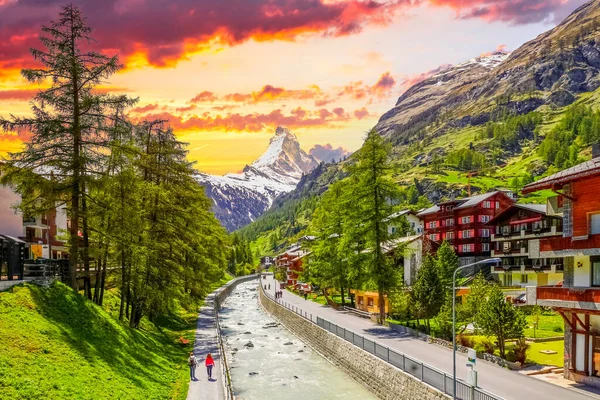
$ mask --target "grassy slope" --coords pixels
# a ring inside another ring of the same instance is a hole
[[[187,353],[192,350],[197,313],[181,310],[175,315],[162,318],[154,324],[143,319],[141,329],[135,331],[117,320],[118,310],[118,296],[110,290],[105,297],[105,310],[73,293],[66,285],[55,283],[48,290],[29,284],[16,287],[0,294],[0,398],[15,399],[49,398],[76,399],[186,399],[188,387]],[[185,346],[179,343],[180,335],[190,340],[190,344]]]

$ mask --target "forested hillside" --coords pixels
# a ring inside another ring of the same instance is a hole
[[[395,207],[418,209],[452,196],[467,196],[500,187],[518,192],[525,184],[590,158],[590,145],[600,140],[600,32],[597,18],[600,14],[600,2],[590,2],[577,10],[560,25],[526,44],[509,55],[497,53],[487,57],[479,57],[436,74],[408,89],[391,110],[383,115],[375,129],[392,144],[393,178],[401,188],[400,202]],[[272,253],[310,231],[310,220],[321,195],[329,185],[345,176],[348,165],[354,162],[350,159],[307,175],[295,191],[278,198],[273,207],[254,223],[241,230],[242,236],[253,241],[252,250],[257,253]],[[522,202],[542,202],[547,194],[542,192],[534,196],[522,197]],[[323,171],[336,171],[326,175]]]

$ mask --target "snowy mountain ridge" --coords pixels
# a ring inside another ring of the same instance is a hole
[[[204,187],[207,195],[213,202],[213,211],[222,224],[230,231],[237,229],[253,221],[270,207],[277,196],[292,191],[296,186],[303,174],[310,172],[318,163],[313,157],[305,153],[300,147],[297,137],[285,127],[278,127],[268,146],[267,150],[255,161],[250,165],[246,165],[241,173],[229,173],[222,176],[211,175],[199,172],[196,176],[196,180]]]

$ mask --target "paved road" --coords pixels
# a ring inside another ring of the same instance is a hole
[[[422,362],[452,375],[452,350],[444,347],[428,343],[409,335],[399,333],[388,328],[377,325],[366,319],[343,313],[338,312],[330,308],[311,301],[307,301],[302,298],[284,290],[282,300],[316,316],[326,319],[338,325],[362,335],[380,344],[396,350]],[[583,385],[575,389],[568,389],[526,376],[517,373],[478,359],[477,363],[478,377],[478,386],[508,400],[579,400],[600,399],[600,391]],[[457,359],[457,376],[466,380],[466,372],[467,356],[458,352]],[[271,275],[266,280],[260,279],[260,283],[270,285],[271,290],[266,290],[273,295],[275,291],[276,283]]]
[[[200,310],[197,323],[197,328],[194,346],[194,353],[198,361],[198,366],[195,373],[197,380],[190,382],[187,400],[221,400],[225,398],[225,392],[223,380],[223,376],[220,359],[221,356],[219,351],[213,303],[214,293],[206,297],[205,304]],[[212,380],[208,380],[206,369],[204,366],[205,357],[210,352],[216,362],[212,372]]]

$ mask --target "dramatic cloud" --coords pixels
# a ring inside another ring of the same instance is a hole
[[[117,52],[125,59],[129,58],[133,64],[149,64],[160,67],[171,66],[195,53],[212,48],[237,45],[252,39],[258,41],[292,40],[309,35],[332,36],[344,36],[358,33],[367,25],[387,25],[399,10],[410,4],[412,0],[255,0],[251,1],[237,0],[180,0],[176,2],[168,0],[74,0],[73,3],[81,8],[89,23],[95,30],[94,34],[101,48]],[[47,24],[50,18],[56,19],[61,6],[65,4],[63,0],[31,1],[0,2],[0,67],[5,68],[30,65],[32,60],[27,49],[40,46],[37,38],[41,24]]]
[[[0,100],[13,100],[24,101],[29,100],[35,96],[40,90],[34,89],[22,89],[20,90],[10,90],[0,91]]]
[[[446,6],[455,10],[457,17],[463,19],[474,18],[478,18],[490,21],[502,21],[514,24],[525,24],[546,21],[551,21],[558,22],[577,7],[588,1],[586,0],[429,0],[430,3],[436,6]]]
[[[176,111],[179,112],[187,112],[196,109],[197,107],[196,105],[192,104],[192,105],[184,107],[180,107],[176,108]]]
[[[286,100],[290,99],[295,100],[303,100],[316,98],[321,95],[319,86],[312,86],[306,90],[289,90],[279,87],[275,87],[271,85],[265,85],[261,90],[254,92],[245,94],[241,93],[234,93],[225,95],[224,100],[236,102],[252,103],[267,102],[278,100]]]
[[[145,113],[159,109],[160,106],[157,104],[149,104],[145,106],[136,107],[130,110],[130,112],[135,113]]]
[[[212,92],[208,91],[203,91],[190,100],[191,103],[212,102],[216,100],[217,100],[217,96]]]
[[[354,116],[359,120],[369,116],[370,114],[368,110],[364,107],[362,108],[354,111]]]
[[[396,84],[396,80],[391,76],[389,72],[385,72],[379,79],[370,89],[371,93],[379,97],[385,97]]]
[[[309,150],[309,154],[319,161],[322,161],[328,163],[341,160],[350,154],[350,152],[344,148],[340,147],[334,149],[331,144],[327,143],[328,144],[322,145],[318,144]]]
[[[348,112],[341,108],[312,110],[308,110],[298,106],[285,115],[280,108],[267,113],[261,113],[257,112],[245,114],[237,113],[232,113],[225,115],[215,115],[208,112],[186,118],[166,112],[148,114],[142,117],[148,119],[161,119],[168,120],[175,131],[220,131],[243,132],[260,132],[278,126],[286,126],[291,128],[334,127],[339,123],[346,122],[358,117],[362,118],[370,113],[364,109]]]

